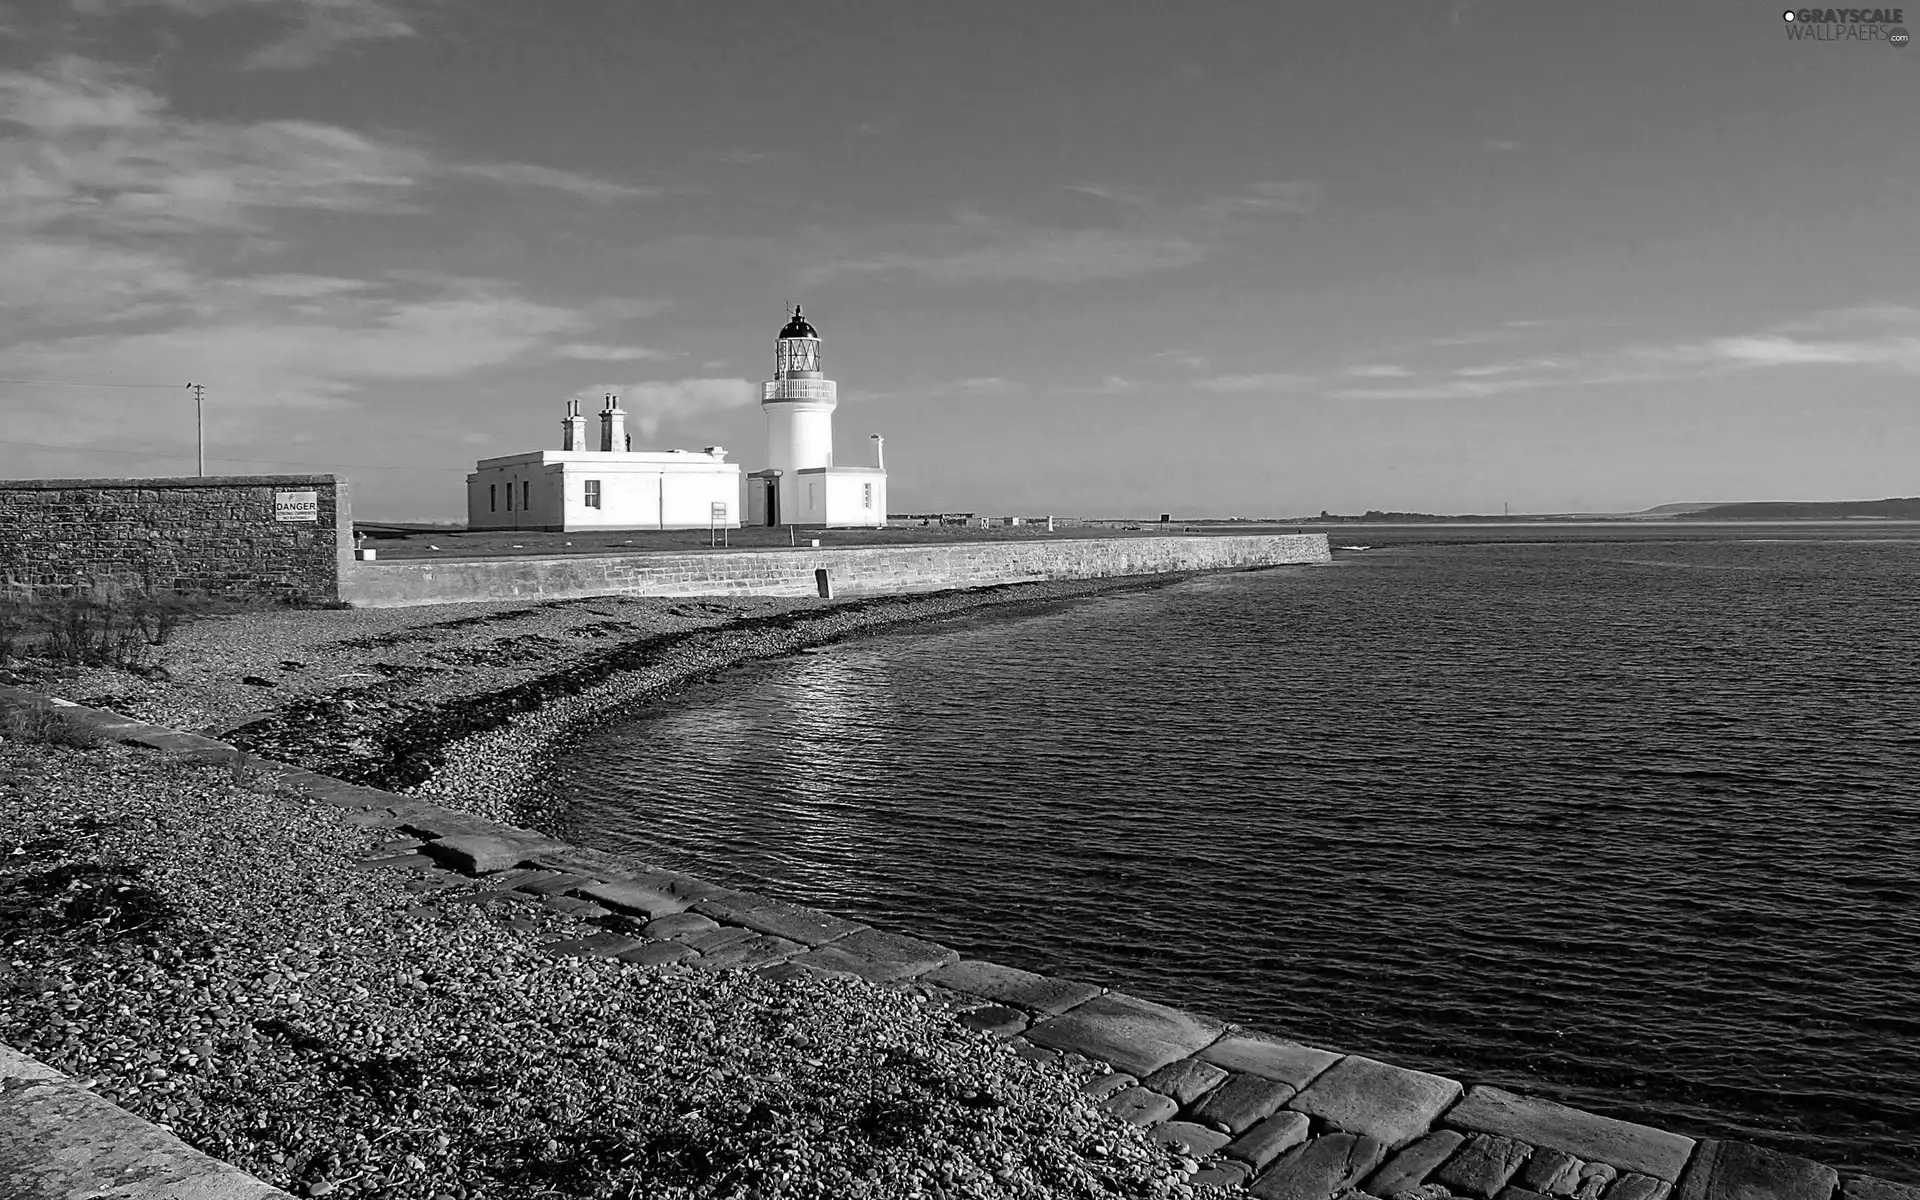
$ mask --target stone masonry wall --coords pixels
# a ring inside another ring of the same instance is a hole
[[[776,549],[698,553],[353,563],[342,589],[343,599],[360,607],[392,607],[479,600],[572,598],[611,594],[666,596],[725,595],[811,595],[816,593],[816,569],[828,569],[834,596],[894,593],[1053,579],[1073,579],[1320,562],[1330,559],[1325,535],[1176,536],[821,549]]]
[[[351,520],[346,481],[331,475],[271,475],[265,476],[16,480],[0,481],[0,585],[38,588],[113,585],[160,593],[206,593],[236,597],[270,597],[306,603],[338,602],[343,568],[352,561]],[[276,493],[313,492],[318,505],[314,520],[281,520],[277,514]]]

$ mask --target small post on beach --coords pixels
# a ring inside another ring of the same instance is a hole
[[[794,526],[790,524],[789,528],[790,540],[790,547],[797,547],[797,543]]]
[[[817,590],[820,598],[832,598],[832,587],[828,568],[818,568],[815,572]]]

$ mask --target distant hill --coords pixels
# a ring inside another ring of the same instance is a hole
[[[1870,519],[1920,520],[1920,496],[1863,501],[1831,502],[1752,502],[1717,505],[1674,514],[1676,520],[1813,520]]]
[[[1728,502],[1683,502],[1659,505],[1627,515],[1638,517],[1668,517],[1679,516],[1711,508],[1726,507]]]

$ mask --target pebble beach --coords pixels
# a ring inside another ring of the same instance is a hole
[[[839,977],[649,966],[541,949],[596,928],[564,903],[461,904],[460,888],[372,865],[392,833],[354,826],[257,776],[246,761],[193,765],[116,744],[0,743],[0,921],[5,922],[0,1038],[200,1149],[299,1195],[405,1197],[1212,1196],[1191,1159],[1099,1109],[1081,1090],[1097,1069],[1073,1056],[1045,1063],[957,1020],[940,989]],[[1098,581],[858,602],[600,600],[438,611],[253,613],[207,620],[182,630],[157,678],[97,672],[28,684],[325,771],[454,800],[476,788],[514,817],[539,800],[502,791],[576,722],[624,710],[745,659],[992,607],[1056,603],[1103,589]]]

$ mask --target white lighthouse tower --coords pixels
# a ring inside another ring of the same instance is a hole
[[[823,375],[820,338],[797,304],[790,319],[777,335],[775,376],[763,384],[762,406],[768,421],[768,468],[748,477],[748,524],[879,527],[885,524],[885,471],[879,467],[835,467],[831,416],[837,406],[837,384]]]

